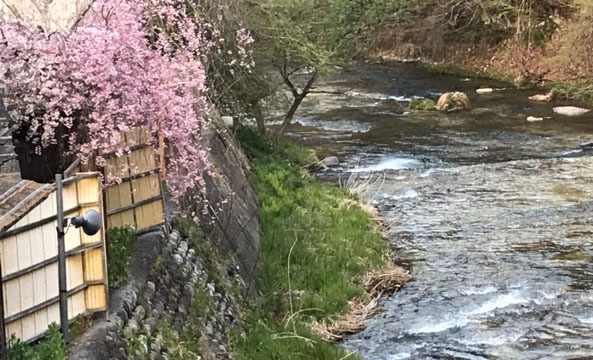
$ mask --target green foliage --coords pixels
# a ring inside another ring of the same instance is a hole
[[[13,334],[12,334],[7,343],[8,357],[9,360],[23,360],[34,359],[35,355],[32,347],[28,344],[19,339]]]
[[[53,322],[49,327],[44,340],[33,347],[17,338],[13,334],[8,341],[7,347],[9,360],[66,360],[66,346],[58,326]]]
[[[464,68],[452,65],[428,64],[424,67],[426,67],[427,71],[433,74],[442,74],[453,75],[461,77],[474,77],[492,79],[512,83],[514,78],[510,75],[501,73],[500,72],[490,71],[485,72],[480,70]]]
[[[552,91],[555,97],[565,99],[569,99],[581,101],[590,106],[593,106],[593,84],[591,83],[558,82],[551,82],[545,85],[547,88]]]
[[[108,274],[110,287],[119,287],[127,283],[130,271],[129,264],[132,250],[135,239],[135,231],[130,227],[118,227],[116,228],[109,229],[107,238],[108,240],[108,257],[107,261],[108,265]]]
[[[86,330],[92,326],[92,320],[91,316],[87,315],[88,316],[79,315],[75,320],[70,323],[69,327],[70,337],[70,341],[74,340],[83,334]]]
[[[302,167],[309,165],[318,161],[314,152],[308,149],[299,146],[289,141],[280,140],[275,142],[267,138],[261,136],[250,129],[246,128],[241,130],[238,134],[242,147],[247,155],[251,160],[255,160],[267,157],[274,157],[291,165]]]
[[[35,346],[35,351],[38,355],[40,359],[62,360],[66,360],[66,346],[61,333],[57,324],[53,322],[49,327],[44,341]]]
[[[339,37],[333,34],[341,30],[329,25],[328,20],[331,8],[331,0],[254,0],[247,18],[251,21],[251,27],[256,37],[256,59],[273,67],[281,67],[285,65],[291,68],[314,67],[320,72],[325,72],[329,70],[331,65],[338,63],[341,59],[337,55],[340,44],[330,40]]]
[[[272,143],[265,139],[256,137],[250,129],[239,131],[239,137],[248,155],[253,160],[255,171],[254,179],[260,212],[262,260],[258,269],[258,287],[262,293],[257,310],[250,319],[251,327],[246,339],[237,344],[238,359],[339,359],[345,355],[342,350],[326,343],[313,334],[306,325],[311,320],[324,318],[344,311],[350,298],[364,294],[354,279],[367,269],[384,264],[383,256],[387,251],[386,244],[374,229],[369,215],[360,208],[357,198],[345,190],[322,185],[300,168],[303,164],[302,150],[294,151],[297,147]]]
[[[436,105],[434,101],[429,99],[417,98],[418,99],[413,99],[411,100],[409,105],[409,109],[416,110],[423,110],[425,111],[436,110]]]
[[[201,354],[203,353],[202,346],[200,342],[205,317],[213,308],[212,298],[202,289],[197,289],[193,297],[187,318],[180,331],[175,330],[168,318],[164,318],[159,321],[156,328],[163,338],[163,346],[170,351],[172,360],[180,360],[201,359]]]
[[[256,315],[250,320],[252,324],[246,338],[238,344],[238,348],[236,354],[236,359],[241,360],[257,360],[261,359],[278,360],[336,360],[346,358],[350,360],[356,360],[357,356],[348,356],[343,349],[326,342],[311,331],[303,321],[296,321],[286,324],[279,324],[273,319],[268,316],[262,314]]]
[[[217,284],[224,284],[224,278],[223,259],[218,246],[208,239],[201,228],[196,223],[189,219],[181,217],[175,217],[175,225],[179,230],[184,238],[186,238],[189,244],[190,248],[194,249],[198,254],[202,254],[202,258],[204,266],[210,277],[212,277]],[[224,295],[225,288],[222,287],[218,290]]]
[[[365,47],[366,38],[372,40],[378,30],[387,25],[395,23],[404,24],[408,22],[411,18],[411,4],[410,0],[334,0],[332,3],[332,11],[329,15],[334,26],[343,30],[340,35],[342,43],[342,48],[346,56],[354,52],[357,47]]]

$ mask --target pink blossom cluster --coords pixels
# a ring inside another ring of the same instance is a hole
[[[167,180],[173,198],[178,199],[193,188],[204,188],[203,173],[209,169],[207,153],[197,142],[211,107],[207,100],[206,76],[203,64],[211,53],[215,52],[219,38],[217,32],[207,22],[201,21],[184,6],[185,2],[169,0],[97,0],[93,8],[73,31],[48,32],[18,21],[7,21],[0,23],[0,88],[14,120],[28,130],[28,139],[41,149],[57,142],[67,142],[69,151],[78,155],[84,163],[93,160],[100,166],[106,165],[100,154],[115,152],[119,157],[130,152],[124,143],[121,134],[133,128],[141,127],[147,129],[154,137],[152,145],[158,148],[158,136],[163,137],[168,147]],[[252,43],[248,32],[241,31],[237,35],[244,47]],[[59,128],[66,128],[67,138],[61,138]]]

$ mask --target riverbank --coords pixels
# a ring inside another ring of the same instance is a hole
[[[588,1],[572,0],[568,1],[522,2],[505,1],[495,2],[462,0],[448,5],[428,1],[420,2],[402,1],[395,16],[386,15],[359,44],[359,50],[366,58],[389,60],[421,59],[431,64],[438,72],[469,77],[476,76],[512,82],[520,88],[537,87],[551,91],[555,98],[580,101],[593,107],[593,63],[590,56],[593,43],[593,32],[590,25],[593,15],[593,4]]]
[[[593,83],[585,81],[557,80],[542,79],[535,81],[523,78],[516,74],[516,69],[508,68],[490,67],[487,61],[481,61],[477,58],[470,59],[466,61],[458,61],[451,59],[440,61],[434,61],[429,59],[419,58],[415,58],[411,59],[398,56],[394,53],[386,52],[380,52],[367,55],[367,61],[374,63],[418,62],[423,64],[429,73],[452,75],[469,78],[481,78],[506,82],[513,84],[519,89],[540,89],[542,93],[546,92],[551,93],[553,99],[574,101],[583,103],[588,106],[593,106]]]
[[[514,359],[562,359],[586,357],[591,354],[593,305],[590,299],[593,246],[589,240],[593,228],[588,204],[591,199],[591,153],[580,144],[592,141],[593,113],[569,118],[554,114],[556,103],[531,102],[527,97],[540,91],[511,88],[480,96],[475,91],[478,87],[507,88],[498,81],[432,74],[417,64],[398,63],[386,65],[359,64],[320,82],[318,86],[352,90],[346,94],[322,94],[304,104],[300,114],[303,124],[292,127],[289,135],[314,146],[325,155],[336,155],[341,159],[340,166],[330,169],[326,176],[344,177],[351,173],[370,180],[370,171],[378,172],[362,197],[376,205],[388,227],[386,234],[397,255],[397,261],[413,271],[414,281],[381,303],[386,312],[366,322],[366,329],[345,339],[340,345],[366,359],[487,358]],[[439,112],[411,111],[404,115],[412,99],[417,97],[432,98],[450,90],[463,91],[471,98],[472,110],[444,114]],[[541,117],[542,121],[529,123],[528,116]]]
[[[303,169],[316,160],[311,152],[288,142],[274,143],[245,128],[239,134],[242,145],[253,164],[253,182],[256,189],[260,211],[261,239],[261,255],[256,283],[261,295],[255,299],[247,324],[249,330],[244,338],[237,342],[235,350],[238,359],[352,359],[356,357],[324,339],[324,332],[339,332],[331,327],[345,319],[337,315],[349,314],[352,320],[354,310],[360,310],[360,305],[369,306],[377,297],[366,284],[365,274],[378,269],[397,269],[390,289],[384,289],[383,295],[388,295],[400,287],[407,276],[403,270],[389,266],[390,251],[371,215],[362,208],[358,198],[347,190],[323,185]]]

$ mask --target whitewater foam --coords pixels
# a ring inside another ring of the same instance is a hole
[[[478,308],[470,313],[473,315],[478,314],[482,314],[490,312],[497,309],[504,308],[512,305],[528,303],[528,300],[520,296],[519,292],[514,292],[498,296],[488,301],[483,304]]]
[[[376,172],[389,170],[393,170],[412,169],[420,164],[417,160],[408,158],[387,158],[374,165],[369,165],[353,169],[352,172]]]

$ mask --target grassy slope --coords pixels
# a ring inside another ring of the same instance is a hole
[[[385,242],[375,230],[370,216],[359,207],[356,197],[344,190],[322,185],[302,170],[302,166],[311,162],[311,154],[305,150],[289,143],[272,143],[258,136],[248,129],[240,132],[240,139],[245,150],[253,162],[255,172],[253,178],[257,193],[260,210],[262,258],[258,275],[258,286],[262,293],[249,320],[250,327],[247,337],[236,345],[237,359],[268,359],[272,360],[309,359],[313,360],[340,359],[347,355],[340,348],[330,345],[312,333],[307,326],[308,322],[344,312],[351,297],[364,295],[355,278],[370,268],[384,265],[384,256],[388,251]],[[289,276],[289,253],[290,257],[290,281]]]

